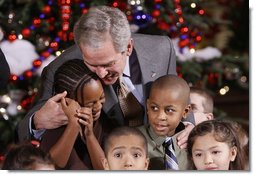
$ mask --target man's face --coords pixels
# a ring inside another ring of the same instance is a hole
[[[105,85],[110,85],[115,83],[116,81],[123,73],[124,68],[126,64],[127,51],[124,51],[121,53],[116,52],[111,41],[109,40],[110,41],[105,41],[100,47],[96,48],[92,48],[81,44],[80,47],[81,51],[83,55],[84,62],[89,69],[100,77],[102,81]]]

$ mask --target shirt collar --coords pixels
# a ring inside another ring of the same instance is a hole
[[[123,73],[124,76],[130,77],[130,70],[129,61],[129,57],[127,57],[126,62],[126,63]]]

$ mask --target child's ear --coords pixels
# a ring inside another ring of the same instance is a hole
[[[213,113],[207,113],[206,116],[207,120],[213,120],[214,118]]]
[[[146,101],[146,105],[147,109],[149,108],[150,100],[148,98]]]
[[[231,149],[231,159],[229,160],[234,161],[235,160],[237,153],[237,147],[235,146],[234,145]]]
[[[150,158],[146,158],[145,167],[146,168],[143,170],[148,170],[150,160],[148,159]]]
[[[186,118],[187,116],[187,115],[191,109],[191,105],[190,104],[186,106],[183,113],[183,118]]]
[[[110,170],[109,167],[108,162],[106,158],[103,158],[101,159],[104,170]]]

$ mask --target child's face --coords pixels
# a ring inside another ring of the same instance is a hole
[[[163,90],[156,88],[151,91],[149,99],[147,101],[147,107],[149,123],[155,132],[158,136],[171,136],[175,134],[175,130],[176,128],[179,124],[182,118],[187,114],[188,110],[188,105],[187,107],[185,106],[186,102],[183,102],[182,97],[181,99],[181,94],[175,91],[169,90]]]
[[[193,161],[197,170],[228,170],[229,168],[230,161],[234,161],[237,153],[237,151],[236,147],[232,147],[230,148],[228,144],[224,142],[219,142],[215,140],[213,135],[214,134],[210,133],[203,136],[198,136],[195,141],[192,148],[192,155]]]
[[[210,113],[206,113],[206,112],[203,105],[205,102],[205,98],[199,94],[195,93],[190,93],[190,100],[192,108],[192,109],[194,116],[196,125],[204,121],[210,120],[213,119],[213,115]]]
[[[94,121],[96,121],[100,116],[102,106],[105,102],[105,97],[102,85],[100,81],[98,80],[92,80],[84,86],[83,91],[83,103],[82,102],[81,93],[82,92],[78,91],[78,102],[84,106],[82,107],[88,107],[92,109],[92,113]]]
[[[146,151],[144,148],[144,144],[138,136],[134,135],[130,135],[126,136],[123,136],[111,138],[109,148],[106,158],[108,160],[104,160],[104,169],[107,170],[147,170],[149,163],[149,159],[147,158]]]

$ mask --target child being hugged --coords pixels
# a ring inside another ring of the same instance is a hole
[[[105,134],[109,132],[111,128],[111,125],[101,111],[103,105],[105,101],[104,91],[101,83],[97,75],[91,72],[84,64],[82,60],[75,59],[66,62],[58,68],[55,74],[55,82],[54,83],[55,93],[61,93],[65,91],[67,92],[66,98],[61,98],[61,105],[64,112],[68,119],[68,124],[56,129],[48,129],[43,136],[41,146],[44,150],[48,151],[59,169],[72,169],[76,170],[85,169],[104,169],[100,160],[100,156],[104,157],[104,152],[100,149],[94,149],[101,147],[97,144],[102,144]],[[93,159],[89,158],[93,156]]]
[[[244,170],[245,167],[244,162],[244,155],[241,151],[241,147],[238,139],[239,139],[235,129],[234,123],[229,121],[217,120],[209,120],[201,123],[195,126],[191,132],[188,139],[188,156],[190,160],[190,169],[203,170]]]

